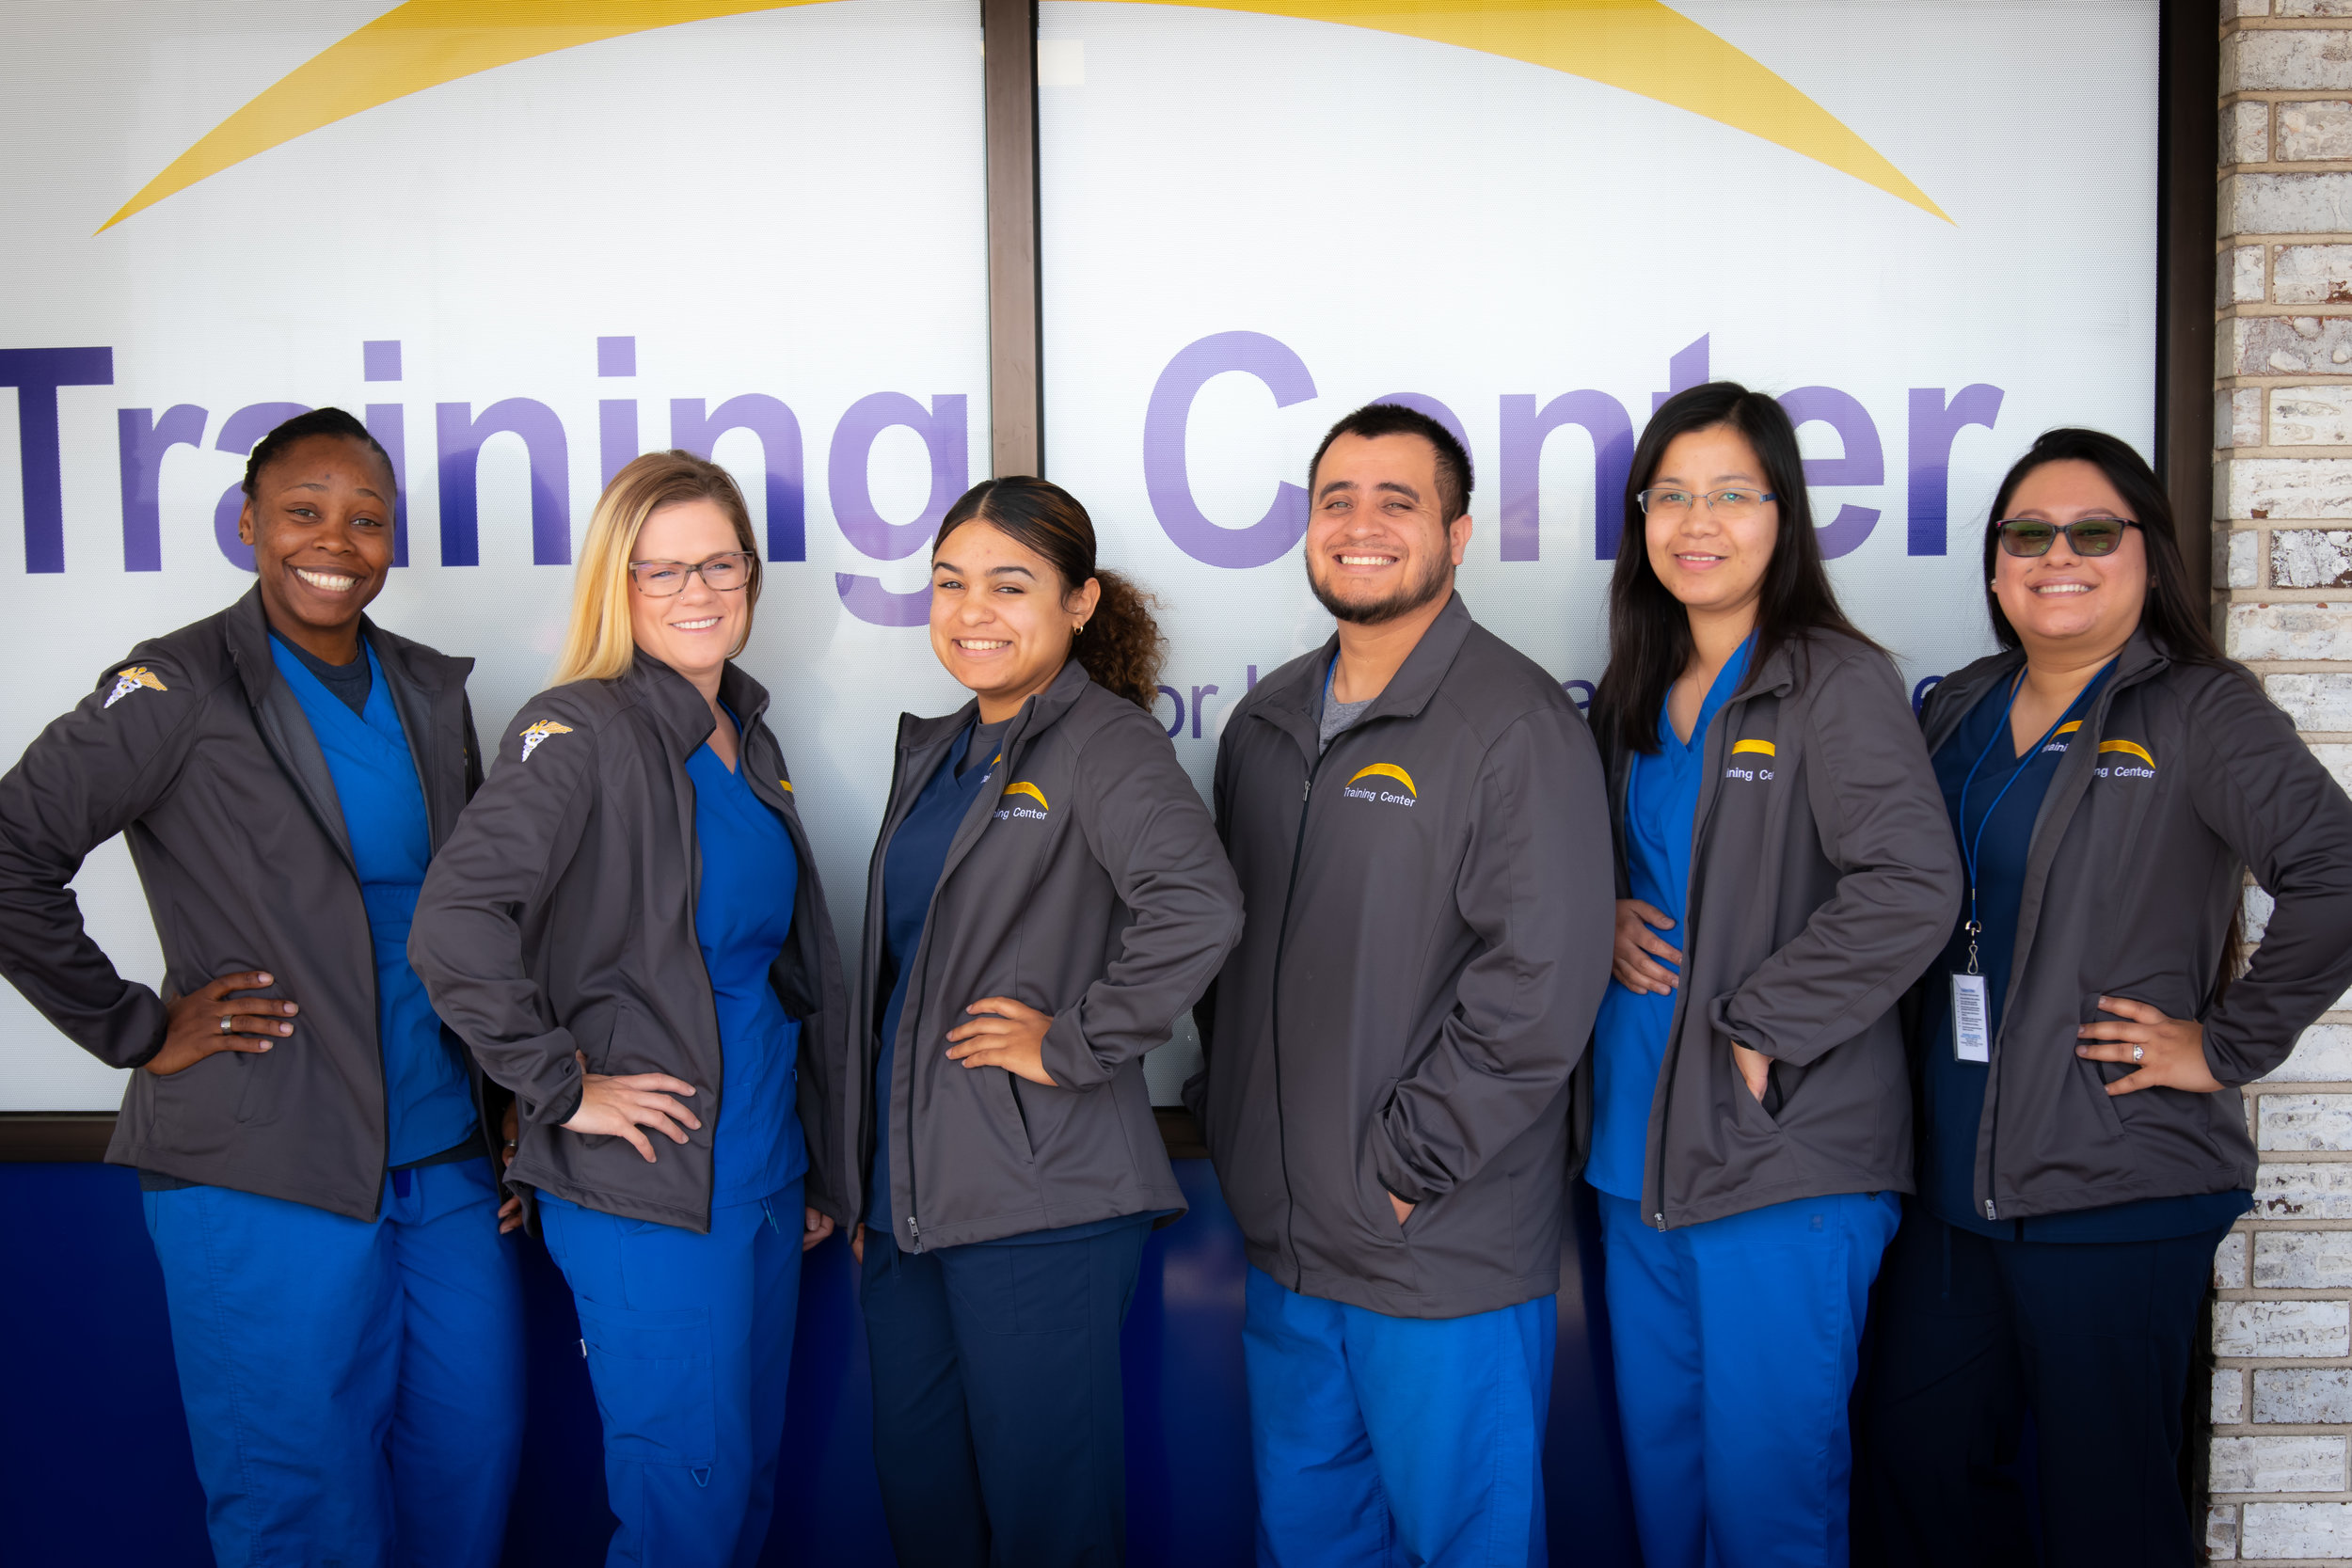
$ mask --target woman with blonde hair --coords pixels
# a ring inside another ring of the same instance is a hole
[[[618,472],[597,504],[577,571],[572,619],[551,688],[528,702],[506,728],[495,770],[434,864],[418,909],[409,954],[438,1008],[493,1078],[515,1091],[518,1127],[508,1183],[533,1190],[546,1243],[572,1287],[605,1433],[613,1563],[750,1564],[760,1555],[772,1508],[803,1254],[850,1215],[826,1192],[826,1069],[838,1055],[847,1002],[832,927],[781,749],[763,721],[769,694],[732,662],[748,639],[762,576],[753,531],[739,487],[718,466],[675,450],[639,458]]]

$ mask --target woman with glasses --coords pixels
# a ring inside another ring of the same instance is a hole
[[[1888,658],[1840,612],[1820,559],[1791,421],[1771,398],[1722,381],[1677,394],[1649,421],[1635,452],[1610,602],[1611,656],[1593,710],[1609,771],[1621,893],[1612,976],[1595,1028],[1589,1182],[1598,1191],[1615,1379],[1638,1531],[1650,1568],[1844,1563],[1851,1452],[1846,1416],[1870,1288],[1911,1178],[1911,1105],[1896,1005],[1940,947],[1957,902],[1959,868],[1903,689]]]
[[[2217,1243],[2250,1204],[2256,1160],[2238,1087],[2280,1065],[2301,1032],[2352,983],[2352,805],[2249,673],[2223,658],[2190,592],[2165,497],[2149,467],[2120,439],[2062,428],[2042,436],[2000,484],[1983,546],[1987,610],[2001,651],[1946,678],[1928,698],[1922,721],[1965,881],[1964,906],[1917,998],[1914,1041],[1923,1108],[1918,1188],[1886,1263],[1864,1409],[1872,1465],[1857,1516],[1892,1563],[2187,1564],[2195,1554],[2176,1467],[2197,1314]],[[2276,902],[2257,956],[2240,974],[2239,900],[2249,868]],[[2010,1465],[2028,1411],[2038,1431],[2041,1518],[2036,1532]]]
[[[1201,994],[1241,930],[1241,895],[1209,815],[1151,709],[1165,647],[1145,595],[1096,561],[1092,521],[1073,496],[1043,480],[1017,476],[981,483],[949,508],[933,541],[931,649],[974,699],[946,716],[900,721],[892,790],[872,860],[852,1037],[857,1048],[843,1189],[866,1188],[856,1237],[873,1392],[874,1452],[897,1558],[911,1568],[1071,1568],[1123,1561],[1125,1540],[1120,1331],[1149,1231],[1185,1209],[1152,1114],[1140,1062]]]
[[[761,579],[754,531],[737,484],[718,466],[675,451],[640,457],[617,473],[596,505],[577,568],[572,618],[550,689],[528,702],[508,727],[496,768],[427,879],[410,946],[417,972],[488,1074],[516,1092],[520,1132],[508,1182],[533,1190],[546,1244],[571,1286],[604,1429],[609,1501],[619,1522],[607,1561],[744,1566],[757,1560],[768,1531],[784,1423],[802,1256],[847,1215],[828,1194],[827,1068],[837,1058],[846,1005],[833,931],[781,751],[764,719],[769,694],[732,662],[748,639]]]

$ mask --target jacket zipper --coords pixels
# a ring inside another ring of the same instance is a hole
[[[1270,1011],[1278,1129],[1278,1151],[1285,1186],[1285,1240],[1294,1268],[1297,1259],[1295,1233],[1295,1204],[1287,1160],[1287,1140],[1282,1086],[1282,1060],[1279,1025],[1281,979],[1291,911],[1303,853],[1312,785],[1328,751],[1327,746],[1314,754],[1302,784],[1301,810],[1294,842],[1294,851],[1285,892],[1285,902],[1278,930],[1278,942],[1272,983],[1272,1005]]]
[[[1707,832],[1721,797],[1721,780],[1710,772],[1702,779],[1702,787],[1707,793],[1705,813],[1694,825],[1692,860],[1690,874],[1682,932],[1685,958],[1684,983],[1677,985],[1677,1006],[1669,1039],[1669,1051],[1679,1053],[1676,1042],[1689,1002],[1687,984],[1690,956],[1696,951],[1695,937],[1698,900],[1692,890],[1701,885],[1699,854],[1707,840]],[[1728,736],[1736,724],[1732,716],[1735,704],[1743,711],[1747,699],[1733,698],[1718,710],[1715,720]],[[1662,1207],[1663,1176],[1662,1147],[1659,1184],[1661,1210],[1652,1216],[1653,1227],[1662,1232],[1668,1228]],[[1664,1080],[1671,1087],[1671,1061],[1661,1065]],[[1705,767],[1707,738],[1703,734],[1698,737]],[[1626,789],[1629,796],[1630,768],[1629,764]]]
[[[883,1087],[883,1098],[878,1101],[875,1109],[875,1135],[878,1140],[887,1140],[890,1136],[888,1096],[892,1094],[900,1065],[894,1053],[892,1084]],[[892,777],[886,800],[896,802],[904,772],[906,751],[903,742],[904,728],[901,724],[901,745],[895,749]],[[869,872],[869,893],[878,885],[882,868],[886,858],[890,832],[885,832],[878,841],[873,863]],[[877,912],[881,908],[881,898],[869,895],[867,921],[876,927],[869,941],[879,941],[884,922]],[[914,1252],[921,1252],[919,1227],[914,1215],[910,1213],[907,1218]],[[872,1168],[872,1151],[861,1146],[862,1168],[869,1181]],[[907,1169],[911,1209],[914,1185],[912,1164],[912,1138],[910,1138]],[[873,1062],[864,1063],[862,1077],[870,1083],[873,1074]],[[892,1201],[892,1194],[879,1195],[885,1213]],[[869,1195],[864,1209],[869,1212],[873,1201],[873,1195]],[[894,1172],[901,1167],[894,1161],[891,1167]],[[865,1001],[869,1007],[874,1004],[869,995]],[[878,1031],[880,1021],[878,1017],[876,1022]],[[915,956],[910,955],[911,963]]]

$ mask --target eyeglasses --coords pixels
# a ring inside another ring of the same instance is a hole
[[[628,571],[638,592],[651,597],[670,597],[682,593],[690,578],[699,574],[708,588],[722,593],[747,588],[756,572],[756,558],[746,552],[725,552],[693,564],[663,561],[630,562]]]
[[[1637,499],[1645,515],[1670,521],[1684,519],[1695,507],[1703,503],[1711,515],[1723,521],[1736,522],[1756,516],[1765,503],[1776,500],[1776,494],[1742,488],[1725,488],[1701,494],[1672,487],[1655,487],[1637,492]]]
[[[1994,524],[2003,552],[2016,558],[2037,558],[2046,556],[2060,533],[2066,536],[2071,552],[2082,558],[2098,558],[2112,554],[2119,546],[2126,529],[2141,526],[2133,520],[2107,516],[2090,516],[2061,525],[2036,518],[2007,518]]]

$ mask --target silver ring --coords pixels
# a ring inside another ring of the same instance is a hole
[[[222,1015],[219,1020],[219,1032],[224,1035],[230,1033],[232,1027],[232,1020],[230,1015]]]
[[[2131,1058],[2135,1063],[2144,1062],[2145,1056],[2145,1046],[2136,1045],[2132,1048]]]

